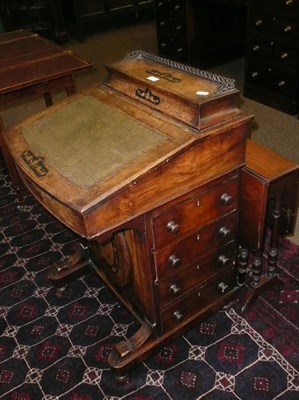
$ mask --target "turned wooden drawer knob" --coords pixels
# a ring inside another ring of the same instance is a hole
[[[221,293],[225,293],[227,290],[229,286],[223,282],[221,282],[220,284],[219,282],[218,289]]]
[[[173,314],[173,315],[177,321],[179,321],[183,318],[183,314],[179,311],[175,311]]]
[[[172,294],[176,295],[180,293],[181,291],[181,290],[176,284],[172,284],[169,289]]]
[[[166,226],[167,230],[173,234],[177,234],[178,233],[180,229],[180,225],[176,223],[174,222],[176,221],[169,221]]]
[[[171,255],[168,260],[172,267],[177,267],[181,265],[181,261],[180,258],[176,257],[178,256],[172,255]]]
[[[221,265],[222,266],[224,267],[228,265],[229,263],[229,258],[227,257],[223,254],[224,255],[220,255],[218,259],[218,261]]]
[[[232,196],[231,197],[228,193],[224,193],[223,195],[222,193],[221,199],[220,197],[222,203],[226,205],[228,205],[232,204],[233,199]]]
[[[224,226],[220,228],[219,231],[219,235],[225,238],[229,237],[231,233],[231,230],[227,228]]]

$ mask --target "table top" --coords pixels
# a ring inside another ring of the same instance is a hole
[[[68,50],[34,33],[21,30],[19,31],[5,33],[0,35],[0,95],[7,93],[47,81],[67,76],[84,69],[92,67],[91,63]]]
[[[285,158],[279,154],[268,148],[248,138],[246,146],[246,169],[250,170],[260,177],[264,182],[270,183],[274,181],[295,171],[298,175],[299,169],[299,165],[291,160]]]

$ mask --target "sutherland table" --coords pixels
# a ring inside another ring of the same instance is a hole
[[[76,92],[75,86],[74,73],[91,67],[93,65],[69,51],[33,33],[25,31],[16,31],[7,33],[0,34],[0,106],[4,104],[19,100],[28,97],[39,95],[43,95],[47,106],[52,105],[51,90],[65,88],[68,96]],[[11,177],[16,188],[18,188],[18,178],[15,172],[14,166],[6,149],[2,134],[3,126],[0,117],[0,145],[3,151],[9,170]]]
[[[243,310],[247,307],[248,303],[254,299],[260,292],[276,282],[279,283],[277,272],[277,265],[279,246],[279,236],[293,233],[298,207],[299,171],[299,165],[292,161],[285,158],[268,148],[248,139],[246,149],[246,163],[241,173],[241,191],[240,212],[239,243],[241,247],[240,256],[241,264],[244,263],[243,274],[239,274],[240,284],[244,283],[249,251],[253,253],[252,272],[252,277],[244,303]],[[268,269],[264,272],[262,254],[264,249],[267,225],[270,229],[270,241],[268,253]]]
[[[231,80],[139,51],[108,67],[108,81],[75,95],[16,126],[7,133],[7,143],[24,181],[31,193],[54,215],[82,237],[82,246],[76,255],[55,265],[49,275],[58,287],[87,266],[91,266],[127,307],[140,323],[140,328],[133,336],[118,343],[109,356],[109,362],[120,378],[131,368],[200,320],[214,312],[232,299],[237,289],[237,240],[240,176],[245,160],[245,148],[251,117],[238,108],[238,92]]]

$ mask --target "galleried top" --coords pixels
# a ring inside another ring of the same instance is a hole
[[[218,123],[239,113],[237,103],[238,91],[235,87],[234,80],[189,66],[142,51],[138,50],[128,54],[123,60],[107,67],[108,75],[107,86],[147,106],[197,129],[201,129]]]
[[[209,80],[217,85],[217,90],[210,94],[214,96],[225,93],[235,89],[235,80],[228,78],[203,70],[184,64],[165,58],[161,57],[145,52],[141,50],[136,50],[126,55],[125,59],[135,59],[137,58],[150,60],[187,73],[192,74],[200,78]]]

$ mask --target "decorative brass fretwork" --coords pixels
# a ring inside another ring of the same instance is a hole
[[[145,52],[141,50],[137,50],[127,54],[124,59],[136,59],[138,58],[145,59],[156,62],[181,71],[186,72],[211,81],[215,83],[219,84],[218,89],[211,95],[216,96],[234,90],[236,90],[235,85],[235,80],[228,78],[206,71],[190,66],[171,60]]]

